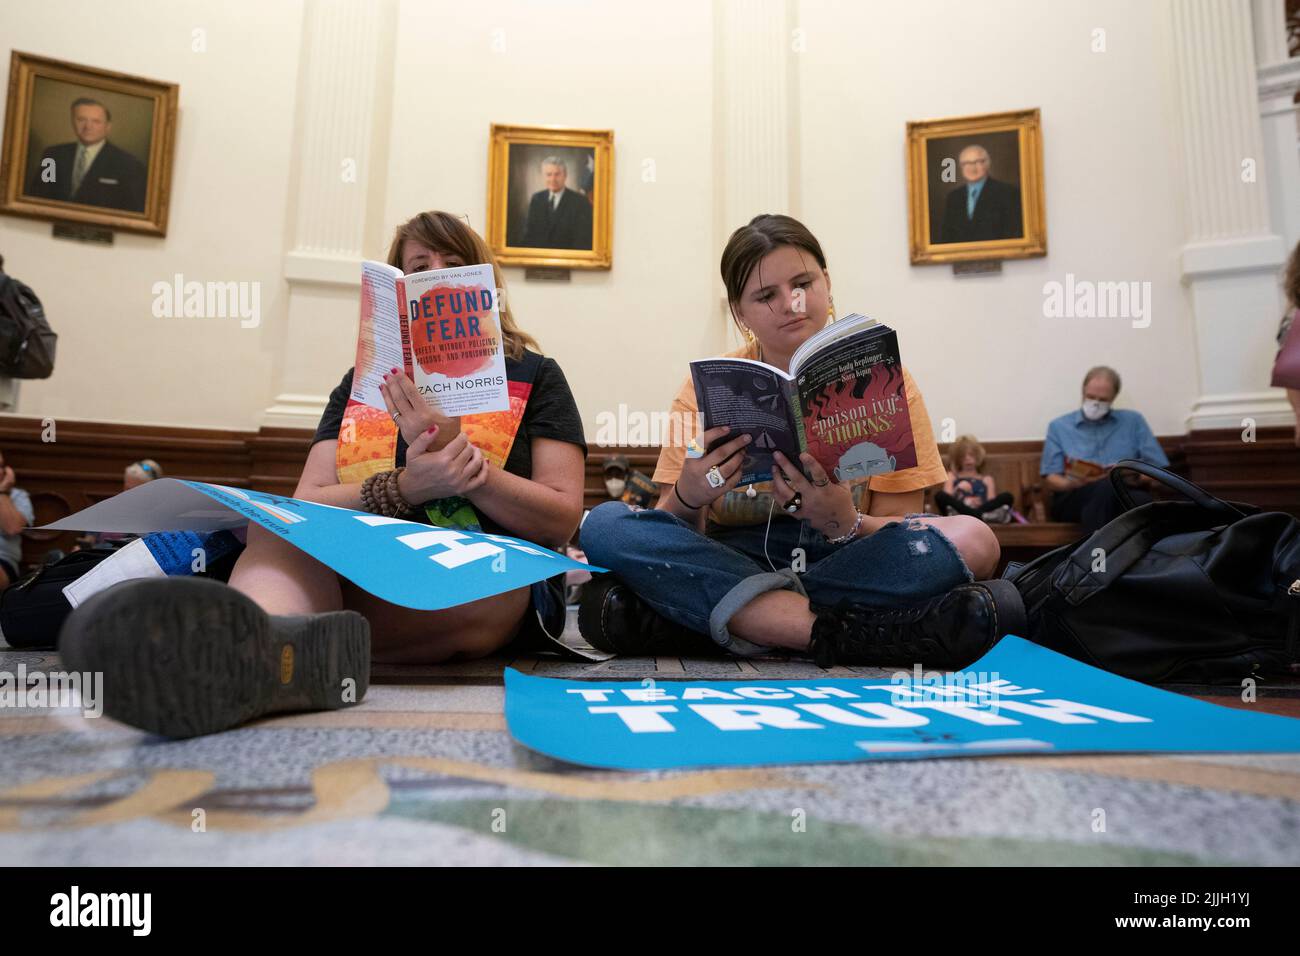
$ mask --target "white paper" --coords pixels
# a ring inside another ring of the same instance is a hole
[[[95,566],[89,571],[63,589],[63,593],[74,609],[94,595],[119,582],[133,579],[166,576],[142,538],[132,541]]]

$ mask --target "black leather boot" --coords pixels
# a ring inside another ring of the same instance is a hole
[[[613,573],[596,574],[584,587],[579,609],[579,630],[584,639],[600,650],[626,656],[717,656],[722,652],[707,635],[693,631],[662,616]]]
[[[961,585],[920,605],[896,608],[875,608],[841,603],[835,607],[812,607],[816,616],[808,652],[821,667],[842,664],[890,667],[910,667],[917,665],[950,671],[969,665],[993,647],[1002,636],[1011,633],[1023,636],[1028,632],[1025,611],[1019,592],[1009,581],[993,580]]]

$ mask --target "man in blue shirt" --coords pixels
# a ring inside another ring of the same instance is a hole
[[[1121,513],[1123,508],[1110,483],[1109,470],[1120,459],[1133,458],[1163,467],[1168,467],[1168,459],[1142,415],[1137,411],[1112,409],[1112,404],[1120,389],[1121,382],[1118,373],[1105,365],[1089,369],[1084,379],[1081,408],[1054,419],[1049,425],[1040,465],[1040,473],[1053,493],[1052,520],[1081,523],[1088,533],[1099,529]],[[1103,467],[1105,471],[1088,479],[1066,475],[1067,460],[1093,463]],[[1148,493],[1135,488],[1131,493],[1136,503],[1144,503],[1152,499]],[[1142,476],[1126,477],[1130,484],[1148,484]]]

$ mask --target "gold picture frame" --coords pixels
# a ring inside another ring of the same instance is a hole
[[[173,164],[179,85],[19,52],[12,51],[3,141],[0,147],[0,213],[98,226],[158,236],[166,235]],[[94,151],[88,167],[77,173],[75,158],[92,155],[78,150],[78,143]],[[75,181],[76,191],[67,196]]]
[[[490,134],[487,227],[489,244],[501,265],[594,269],[609,269],[612,265],[612,233],[613,131],[542,126],[492,125]]]
[[[1034,109],[937,120],[907,122],[906,154],[908,179],[910,256],[913,264],[1020,258],[1047,255],[1040,110]],[[967,181],[983,172],[971,205]]]

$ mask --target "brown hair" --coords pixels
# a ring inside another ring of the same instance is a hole
[[[1097,377],[1107,378],[1111,382],[1114,392],[1112,398],[1117,397],[1121,389],[1121,379],[1119,373],[1112,368],[1107,366],[1096,366],[1089,369],[1085,375],[1080,389],[1086,389],[1088,382]]]
[[[1290,256],[1285,273],[1284,284],[1284,289],[1290,307],[1300,309],[1300,242]]]
[[[982,470],[986,459],[986,453],[984,448],[973,435],[964,435],[958,437],[951,445],[949,451],[952,472],[959,470],[968,454],[974,454],[976,461],[975,467],[977,471]]]
[[[508,305],[504,279],[500,268],[488,244],[459,217],[439,210],[420,213],[397,228],[387,258],[388,264],[402,269],[402,247],[407,240],[414,240],[444,255],[457,255],[466,265],[491,263],[499,296],[499,307],[505,354],[515,360],[521,359],[528,348],[540,353],[540,347],[533,337],[518,327]]]
[[[754,268],[765,255],[782,246],[791,246],[812,256],[822,269],[826,270],[826,260],[819,242],[806,226],[789,216],[778,214],[760,214],[732,233],[722,253],[720,269],[733,319],[739,325],[736,310],[743,290]]]

